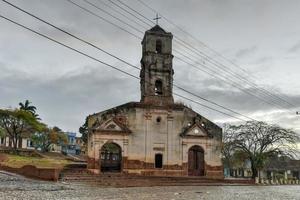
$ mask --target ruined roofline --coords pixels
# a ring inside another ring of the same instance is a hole
[[[122,109],[128,108],[126,109],[135,108],[144,108],[161,109],[168,109],[181,110],[186,109],[192,112],[208,121],[210,121],[195,111],[191,108],[181,103],[175,103],[167,105],[162,105],[164,106],[159,105],[155,105],[150,103],[137,102],[131,101],[133,102],[129,102],[107,109],[106,110],[91,114],[88,116],[100,115],[98,114],[106,113],[110,111]]]
[[[100,112],[94,113],[88,116],[92,116],[114,111],[121,109],[139,108],[147,108],[166,109],[183,110],[185,106],[187,108],[189,108],[184,105],[180,103],[176,103],[162,106],[158,105],[149,104],[140,102],[130,102],[122,104],[121,105],[110,108]]]
[[[110,108],[103,111],[102,111],[88,115],[90,116],[88,117],[98,115],[114,110],[117,110],[123,108],[129,108],[133,107],[131,105],[136,103],[138,102],[126,102],[128,103],[121,104],[121,105]]]
[[[222,130],[222,128],[208,119],[204,117],[195,111],[191,108],[181,103],[177,103],[161,106],[151,104],[147,104],[139,102],[130,102],[114,107],[110,108],[100,112],[89,115],[89,117],[91,116],[100,115],[106,113],[117,113],[119,109],[120,110],[125,109],[139,108],[158,109],[162,109],[169,110],[167,109],[178,110],[182,110],[186,109],[191,112],[198,116],[198,117],[203,119],[211,124],[212,124],[218,129]]]

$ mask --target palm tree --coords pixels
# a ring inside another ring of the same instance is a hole
[[[26,100],[25,103],[20,102],[19,105],[20,110],[23,110],[29,112],[38,120],[40,120],[39,116],[40,115],[36,114],[36,109],[38,109],[34,106],[29,104],[33,103],[28,100]]]

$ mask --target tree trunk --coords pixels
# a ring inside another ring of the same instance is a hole
[[[257,177],[258,173],[257,167],[255,166],[254,165],[251,161],[252,178],[253,179],[255,179]]]
[[[14,153],[17,153],[17,138],[15,135],[12,139],[13,145],[13,149]]]
[[[18,142],[18,148],[22,148],[22,138],[19,136],[17,140]]]

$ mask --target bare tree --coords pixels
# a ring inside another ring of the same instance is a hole
[[[225,129],[224,136],[224,144],[226,156],[230,156],[233,151],[240,151],[244,152],[247,156],[251,163],[252,174],[252,178],[257,177],[259,170],[263,168],[268,158],[274,155],[283,155],[294,156],[298,152],[297,145],[300,141],[299,135],[292,130],[282,128],[276,125],[270,125],[263,122],[251,121],[244,124],[238,126],[232,125]]]
[[[232,145],[232,141],[230,141],[230,138],[226,136],[226,134],[223,134],[223,144],[222,149],[223,161],[223,165],[229,168],[230,170],[232,167],[233,163],[232,159],[233,161],[234,151],[235,153],[234,145]],[[226,124],[223,129],[224,131],[224,133],[227,133],[227,136],[229,132],[233,130],[231,128],[230,130],[230,125]]]

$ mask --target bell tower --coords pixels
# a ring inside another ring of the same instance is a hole
[[[161,106],[172,104],[174,103],[173,94],[173,75],[174,73],[172,65],[173,56],[172,53],[172,40],[173,36],[171,33],[164,31],[158,24],[145,33],[144,37],[142,41],[142,49],[141,70],[140,75],[141,97],[141,102],[143,103],[156,105]]]

